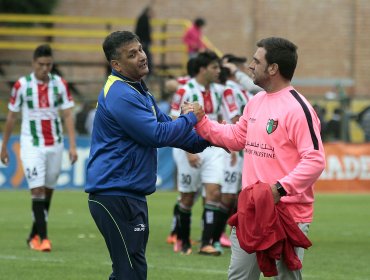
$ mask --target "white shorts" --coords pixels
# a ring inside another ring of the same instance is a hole
[[[49,188],[54,188],[56,184],[58,178],[61,171],[62,158],[63,150],[63,144],[58,144],[53,146],[47,147],[36,147],[27,145],[21,145],[20,156],[22,162],[23,168],[28,185],[30,189],[45,186]]]
[[[224,176],[221,191],[221,193],[230,194],[237,194],[241,188],[241,175],[243,163],[243,159],[240,156],[238,152],[236,156],[237,157],[235,165],[231,166],[232,155],[228,153],[225,150],[224,155]]]
[[[202,186],[202,184],[208,183],[217,184],[221,185],[223,180],[224,158],[223,148],[213,147],[209,147],[202,152],[197,154],[200,158],[201,166],[198,168],[191,167],[187,158],[186,152],[180,149],[173,149],[173,154],[175,162],[177,166],[177,174],[178,190],[184,193],[197,192]]]

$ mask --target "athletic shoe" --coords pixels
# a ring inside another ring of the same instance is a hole
[[[199,251],[199,254],[203,255],[216,256],[218,256],[222,254],[211,245],[207,245],[205,246],[201,247]]]
[[[178,239],[176,239],[176,241],[173,246],[173,251],[176,253],[181,251],[182,249],[182,241]]]
[[[198,245],[201,241],[194,240],[190,239],[191,246],[192,245]]]
[[[222,247],[220,242],[215,242],[214,241],[213,246],[216,250],[220,252],[221,255],[222,253],[223,255],[224,251]]]
[[[175,234],[171,234],[167,237],[166,242],[166,243],[171,244],[175,244],[175,243],[177,239],[177,235]]]
[[[166,240],[166,243],[171,244],[175,244],[177,239],[177,235],[175,234],[171,235],[169,235]],[[191,245],[195,245],[199,244],[199,241],[191,240],[190,238]]]
[[[50,240],[46,239],[43,239],[38,249],[40,251],[46,252],[50,252],[51,250],[51,244]]]
[[[231,242],[228,236],[224,233],[221,235],[220,242],[223,247],[229,247],[227,248],[231,247]]]
[[[192,254],[192,249],[190,244],[184,244],[182,247],[181,251],[181,255],[188,255]]]
[[[38,235],[35,235],[34,237],[27,239],[27,243],[30,249],[34,250],[38,250],[38,249],[40,245],[40,239]]]

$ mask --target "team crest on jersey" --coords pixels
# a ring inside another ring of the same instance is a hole
[[[278,120],[269,119],[266,126],[266,130],[268,134],[271,134],[272,133],[277,129],[278,125]]]

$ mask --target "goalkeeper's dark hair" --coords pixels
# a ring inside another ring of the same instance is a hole
[[[265,48],[266,51],[265,58],[269,66],[275,62],[278,66],[280,74],[287,80],[291,81],[297,64],[298,57],[297,50],[297,46],[289,40],[283,38],[277,37],[271,37],[260,40],[257,44],[256,43],[257,47]]]

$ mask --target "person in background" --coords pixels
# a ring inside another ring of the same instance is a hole
[[[180,218],[179,205],[181,197],[181,195],[180,194],[173,208],[173,215],[170,234],[167,236],[166,241],[169,244],[173,244],[174,246],[174,252],[178,252],[181,251],[181,246],[180,242],[177,242],[177,237],[179,226]],[[194,78],[195,74],[196,57],[195,57],[188,59],[186,67],[187,72],[187,76],[181,76],[176,79],[177,85],[177,89],[173,92],[172,97],[173,98],[177,90],[181,87],[185,86],[188,81],[193,78]],[[173,157],[177,153],[176,149],[173,149]],[[175,103],[180,101],[173,100],[174,104]],[[174,85],[176,83],[172,82],[170,82]],[[179,96],[175,97],[179,99]],[[194,202],[196,199],[195,197]]]
[[[124,280],[129,279],[142,280],[147,279],[147,266],[145,254],[149,235],[149,223],[146,196],[156,191],[157,169],[157,148],[168,146],[180,148],[193,153],[201,152],[208,147],[209,143],[200,137],[194,132],[193,127],[198,121],[193,113],[181,114],[175,121],[160,111],[153,96],[142,79],[149,73],[146,55],[137,35],[128,31],[116,31],[107,36],[103,43],[103,49],[107,60],[111,66],[112,71],[99,95],[92,134],[90,153],[86,169],[86,181],[85,192],[89,193],[88,204],[91,215],[105,240],[112,262],[112,272],[109,279],[114,280]]]
[[[328,142],[339,141],[342,139],[342,134],[341,136],[342,130],[342,110],[339,108],[335,108],[331,118],[327,123],[324,130],[323,131],[323,137],[324,141]]]
[[[22,116],[20,143],[20,155],[27,182],[31,192],[33,221],[27,244],[33,250],[48,252],[52,249],[51,242],[48,236],[47,226],[48,216],[54,189],[61,170],[63,147],[63,127],[59,112],[61,110],[69,141],[69,157],[72,164],[76,162],[77,158],[73,113],[74,103],[65,80],[59,76],[50,73],[53,65],[53,59],[52,50],[49,45],[40,45],[34,50],[33,59],[33,72],[29,75],[20,78],[13,86],[8,107],[9,111],[7,117],[1,150],[1,161],[6,165],[10,164],[7,145],[17,119],[17,115],[21,110]]]
[[[325,155],[323,146],[320,136],[320,123],[316,113],[304,96],[299,93],[290,85],[298,61],[297,46],[285,38],[271,37],[260,40],[257,44],[257,49],[249,66],[253,74],[253,82],[265,90],[251,98],[237,124],[223,124],[210,120],[199,103],[187,104],[182,108],[184,112],[194,111],[200,121],[196,126],[197,133],[215,145],[234,151],[244,150],[244,163],[242,175],[242,188],[246,190],[258,182],[269,184],[267,195],[271,194],[269,201],[275,204],[282,202],[301,231],[307,235],[313,216],[314,193],[313,186],[325,167]],[[231,233],[232,251],[228,276],[228,280],[259,280],[261,271],[255,252],[250,254],[241,248],[237,235],[238,227],[234,226]],[[281,255],[276,262],[277,270],[277,279],[302,279],[302,269],[289,270],[284,259],[285,255]],[[296,247],[294,251],[302,263],[304,252],[304,248]],[[275,205],[265,205],[271,210]],[[269,234],[265,239],[271,238]]]
[[[246,61],[247,63],[247,58],[245,57],[239,57],[230,53],[228,54],[223,55],[222,60],[222,66],[225,67],[229,68],[230,71],[233,76],[235,76],[237,82],[241,85],[243,90],[247,91],[250,95],[251,98],[255,93],[256,93],[264,89],[254,84],[252,79],[250,76],[250,72],[247,66]]]
[[[370,106],[366,106],[359,114],[358,113],[357,120],[364,133],[364,141],[366,142],[370,142]]]
[[[91,106],[91,108],[88,113],[84,124],[86,130],[89,136],[93,135],[92,134],[93,127],[94,121],[96,110],[95,106]]]
[[[169,115],[171,107],[171,101],[174,94],[177,90],[179,86],[179,84],[176,78],[170,77],[169,78],[165,80],[164,85],[164,92],[163,92],[161,100],[158,102],[158,106],[161,111],[166,114]]]
[[[153,8],[150,6],[146,6],[143,10],[138,18],[136,22],[135,31],[136,35],[140,38],[140,41],[143,47],[144,52],[146,53],[148,62],[148,66],[150,71],[148,74],[149,75],[153,73],[153,61],[152,54],[150,49],[152,42],[152,27],[150,21],[153,18],[154,14]]]
[[[219,207],[219,213],[218,217],[219,221],[219,227],[217,227],[212,237],[213,245],[217,250],[223,253],[223,247],[230,247],[231,243],[224,231],[225,231],[228,218],[229,218],[230,214],[234,212],[237,195],[240,189],[240,184],[241,170],[239,170],[241,166],[241,161],[236,151],[228,151],[230,152],[223,151],[223,160],[224,164],[223,177],[221,184],[221,197]],[[231,74],[230,70],[225,67],[221,67],[218,82],[225,87],[222,94],[221,114],[219,118],[219,122],[228,123],[236,123],[240,116],[239,108],[236,100],[236,91],[227,84]]]
[[[245,107],[253,95],[247,91],[239,84],[235,75],[231,73],[230,69],[226,67],[221,67],[220,79],[220,83],[226,86],[223,96],[222,108],[223,116],[223,120],[227,123],[231,123],[235,124],[243,113]],[[224,182],[222,185],[221,194],[221,202],[228,211],[228,215],[235,214],[238,193],[240,192],[241,186],[241,175],[243,164],[243,151],[238,152],[232,151],[229,153],[225,153],[225,161]],[[231,247],[231,242],[225,232],[223,232],[220,238],[220,244],[224,247]]]
[[[191,27],[187,29],[183,37],[183,41],[187,47],[188,54],[190,59],[191,58],[196,57],[198,53],[205,51],[207,48],[203,41],[202,40],[202,30],[206,24],[206,21],[202,18],[196,18],[193,22],[192,26]]]
[[[75,126],[76,132],[80,135],[84,135],[88,134],[85,123],[86,123],[87,117],[91,109],[90,102],[86,101],[85,101],[80,108],[80,109],[76,115],[75,120]]]
[[[324,134],[326,130],[327,123],[325,118],[326,112],[326,108],[321,106],[318,104],[313,104],[313,107],[320,121],[321,127],[321,131],[320,133],[323,140],[324,142]]]
[[[202,240],[199,253],[203,255],[211,255],[218,256],[222,253],[216,249],[211,242],[215,231],[219,228],[220,217],[220,213],[221,184],[223,176],[223,150],[217,147],[213,147],[201,153],[195,154],[190,154],[178,149],[174,149],[174,158],[177,168],[177,176],[178,188],[180,195],[177,211],[178,215],[177,240],[180,244],[180,250],[182,254],[187,255],[191,254],[192,250],[190,238],[190,230],[192,210],[199,189],[203,187],[205,190],[205,202],[202,216],[204,221],[203,225]],[[173,98],[171,114],[174,118],[180,116],[182,105],[187,102],[198,102],[204,106],[208,116],[214,120],[218,120],[220,114],[222,94],[224,87],[217,83],[220,70],[219,58],[214,52],[206,51],[199,54],[195,60],[193,69],[195,76],[191,79],[183,86],[179,88]]]

